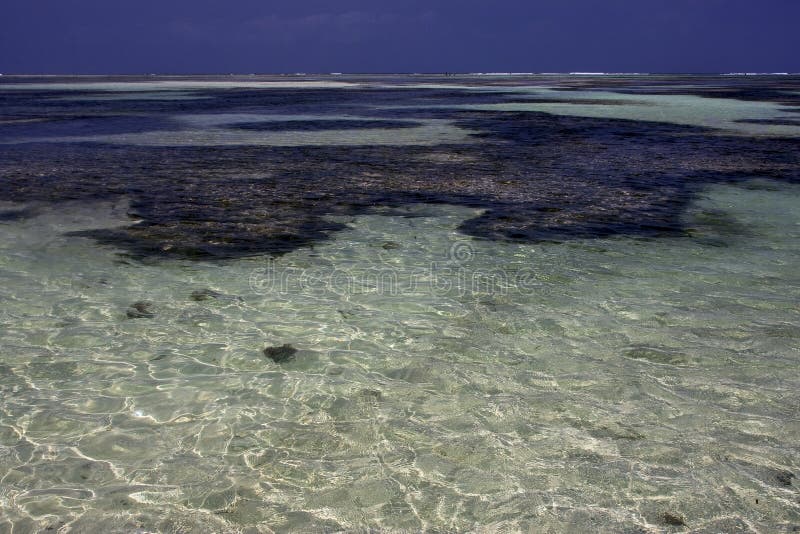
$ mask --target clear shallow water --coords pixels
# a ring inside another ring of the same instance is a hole
[[[305,131],[301,130],[284,132],[246,131],[234,128],[237,123],[257,123],[329,119],[344,122],[358,120],[363,121],[368,119],[346,115],[269,115],[255,113],[223,114],[216,113],[177,115],[169,118],[181,129],[129,133],[75,136],[14,139],[11,143],[46,142],[64,143],[73,142],[89,142],[161,147],[166,146],[207,146],[211,147],[226,146],[258,146],[281,147],[306,146],[351,146],[366,145],[375,146],[430,145],[446,143],[469,143],[471,131],[457,128],[448,120],[409,121],[414,127],[395,129],[372,128],[368,129],[332,129],[325,131]]]
[[[0,334],[3,339],[0,416],[1,528],[24,532],[67,524],[73,531],[180,531],[398,529],[418,530],[661,531],[665,512],[679,514],[696,531],[787,530],[800,522],[796,480],[786,474],[798,472],[800,288],[796,266],[800,249],[800,188],[760,180],[746,186],[710,186],[684,214],[692,237],[669,239],[607,238],[548,244],[518,244],[467,239],[456,227],[479,212],[465,207],[424,204],[338,220],[350,226],[327,241],[271,260],[265,256],[218,262],[125,260],[114,249],[63,232],[128,223],[125,201],[71,204],[24,219],[4,221],[0,241]],[[262,354],[263,347],[286,343],[300,350],[293,361],[277,365]],[[154,318],[126,318],[131,302],[153,301]],[[193,290],[217,290],[219,297],[195,302]]]
[[[541,86],[500,87],[483,88],[484,91],[500,91],[536,100],[531,102],[518,101],[507,103],[473,104],[460,106],[465,109],[513,112],[545,112],[549,114],[592,118],[646,121],[694,126],[751,135],[800,136],[800,125],[758,124],[744,121],[769,119],[780,120],[797,120],[797,114],[791,112],[791,108],[776,103],[764,101],[746,101],[722,98],[703,97],[690,94],[629,94],[598,90],[577,90],[563,91]],[[470,89],[464,86],[426,84],[415,87],[428,88]],[[694,86],[670,85],[669,90],[692,90]]]
[[[728,99],[702,97],[691,95],[647,95],[641,94],[625,95],[600,91],[570,91],[568,99],[588,98],[613,103],[613,105],[591,105],[554,103],[520,104],[501,104],[486,106],[486,109],[496,109],[506,111],[543,111],[554,114],[599,118],[612,118],[681,124],[735,131],[753,135],[783,135],[796,136],[800,134],[800,126],[762,125],[738,121],[760,119],[767,117],[773,119],[796,119],[796,114],[784,112],[782,106],[767,102],[745,102]],[[563,92],[554,94],[550,91],[542,96],[553,98],[563,98]]]

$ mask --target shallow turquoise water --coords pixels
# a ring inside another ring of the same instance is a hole
[[[0,531],[26,532],[65,525],[75,531],[317,531],[337,529],[535,531],[662,531],[665,513],[678,514],[696,531],[785,531],[800,523],[797,483],[800,398],[800,311],[800,187],[755,180],[743,186],[711,186],[685,213],[692,237],[669,239],[613,238],[546,244],[519,244],[469,239],[455,229],[478,211],[447,205],[420,205],[338,220],[350,226],[329,241],[276,258],[258,257],[210,263],[177,260],[135,261],[65,231],[126,224],[124,203],[65,204],[29,219],[3,221],[0,236],[0,369]],[[294,361],[277,365],[262,354],[262,348],[286,343],[299,349]],[[127,307],[140,300],[153,301],[155,317],[127,319]],[[193,290],[218,291],[218,297],[195,302]]]
[[[513,87],[487,87],[475,89],[490,92],[503,92],[536,100],[532,102],[521,101],[506,103],[447,105],[448,108],[490,111],[519,112],[545,112],[549,114],[604,119],[617,119],[686,125],[714,129],[726,134],[738,134],[797,137],[800,133],[800,126],[792,125],[760,124],[742,121],[765,119],[797,119],[791,107],[768,101],[747,101],[724,98],[703,97],[689,94],[628,94],[594,89],[563,91],[541,86],[517,86]],[[425,84],[410,87],[428,88],[469,89],[465,85]],[[691,86],[669,85],[672,90],[686,89]],[[579,103],[585,99],[592,103]]]

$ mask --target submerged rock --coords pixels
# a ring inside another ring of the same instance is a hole
[[[680,514],[675,512],[667,511],[662,514],[662,519],[665,524],[675,526],[687,526],[684,517]]]
[[[292,360],[297,352],[297,349],[288,344],[285,344],[281,346],[268,346],[263,351],[264,355],[271,359],[276,363],[283,363]]]
[[[192,300],[200,302],[211,299],[216,299],[220,297],[222,293],[209,289],[202,289],[193,291],[190,296]]]
[[[128,318],[151,318],[155,316],[155,312],[153,309],[153,303],[148,301],[138,301],[128,306],[130,307],[126,310],[126,314]]]
[[[776,478],[779,483],[787,487],[792,485],[792,479],[794,478],[794,474],[788,471],[781,471],[776,474]]]

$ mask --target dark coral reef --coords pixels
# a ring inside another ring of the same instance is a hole
[[[48,93],[1,91],[6,116],[0,123],[0,200],[52,202],[125,196],[131,200],[130,216],[138,222],[124,228],[83,232],[101,242],[112,243],[138,256],[175,255],[192,258],[226,258],[265,253],[280,254],[325,238],[343,227],[327,215],[367,213],[376,206],[421,202],[457,204],[485,208],[484,214],[461,225],[463,233],[485,239],[548,241],[619,234],[654,237],[687,235],[680,216],[693,195],[708,184],[765,179],[800,182],[800,138],[735,135],[694,127],[638,121],[557,116],[539,112],[477,111],[447,107],[452,104],[520,101],[519,94],[471,90],[406,88],[269,90],[235,89],[197,91],[206,99],[105,101],[55,99]],[[261,130],[315,130],[345,127],[403,128],[431,118],[447,119],[473,133],[467,143],[423,146],[296,146],[159,147],[101,143],[35,142],[56,130],[77,135],[170,129],[172,115],[184,113],[236,113],[256,107],[263,113],[330,114],[330,121],[321,120],[242,123],[231,127]],[[749,81],[741,86],[684,89],[693,94],[768,100],[797,105],[800,93],[785,90],[794,81],[794,91],[800,91],[800,81],[765,79],[761,87]],[[624,92],[631,82],[597,80],[561,81],[563,89],[596,87]],[[678,92],[663,81],[639,92]],[[364,117],[344,127],[336,118],[344,115]],[[21,136],[33,142],[2,143]]]

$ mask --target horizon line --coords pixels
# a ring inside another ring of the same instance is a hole
[[[553,71],[541,72],[526,72],[504,71],[489,72],[477,71],[440,71],[418,72],[273,72],[241,73],[206,72],[180,73],[161,72],[157,73],[148,72],[106,73],[6,73],[0,72],[0,77],[106,77],[117,76],[121,77],[180,76],[336,76],[383,76],[394,75],[417,76],[556,76],[800,76],[800,72],[759,72],[755,71],[707,72],[631,72],[613,71],[605,72],[579,71],[557,72]]]

